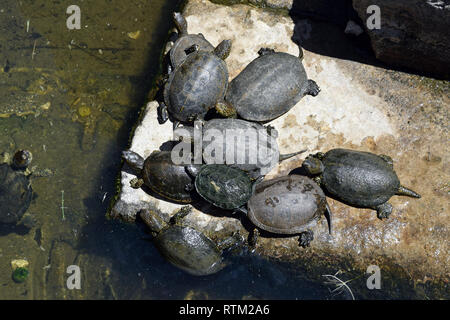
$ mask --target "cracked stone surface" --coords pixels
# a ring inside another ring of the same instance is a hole
[[[443,280],[448,283],[449,271],[449,193],[448,115],[449,97],[448,83],[381,68],[370,64],[327,56],[304,50],[304,65],[309,78],[315,80],[323,91],[316,97],[306,96],[297,105],[284,115],[270,123],[279,131],[278,141],[281,153],[293,152],[301,148],[308,148],[308,154],[340,147],[390,155],[394,161],[394,167],[402,183],[422,195],[421,199],[394,196],[390,201],[394,208],[389,220],[379,220],[373,210],[353,208],[328,197],[328,201],[334,214],[334,234],[328,235],[326,219],[322,218],[314,230],[315,239],[309,248],[299,249],[296,237],[275,237],[269,234],[262,234],[256,252],[268,257],[290,260],[314,261],[319,265],[329,266],[348,263],[365,271],[368,265],[377,264],[384,270],[400,273],[412,281],[422,282]],[[299,53],[297,36],[302,35],[307,41],[309,37],[329,36],[327,29],[307,19],[293,22],[291,18],[245,5],[225,6],[217,5],[204,0],[190,0],[184,10],[190,33],[202,33],[214,46],[224,39],[231,39],[233,44],[230,56],[226,59],[231,80],[251,61],[255,58],[260,47],[268,47],[295,55]],[[121,178],[122,190],[111,212],[112,217],[133,221],[138,210],[147,207],[171,213],[179,209],[179,205],[159,200],[141,190],[132,189],[128,182],[135,176],[122,170]],[[135,130],[130,149],[146,157],[172,137],[172,123],[158,124],[156,113],[157,102],[148,102],[142,122]],[[205,205],[198,206],[186,221],[219,239],[238,229],[245,236],[252,227],[249,222]],[[267,179],[288,173],[301,165],[307,153],[284,162],[267,175]],[[310,31],[306,34],[297,32],[300,25]]]

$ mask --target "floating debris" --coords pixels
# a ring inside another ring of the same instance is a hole
[[[129,32],[128,31],[127,36],[130,38],[135,40],[139,38],[140,34],[140,30],[138,30],[134,32]]]

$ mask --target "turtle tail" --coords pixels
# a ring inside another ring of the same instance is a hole
[[[295,156],[299,154],[303,153],[307,151],[307,149],[303,150],[297,152],[286,154],[279,155],[279,162],[286,160]]]
[[[332,212],[328,204],[328,202],[326,205],[325,216],[327,220],[329,229],[329,234],[332,234]]]
[[[397,192],[396,191],[396,195],[406,196],[416,198],[421,198],[421,195],[417,193],[412,190],[400,185],[400,186]]]

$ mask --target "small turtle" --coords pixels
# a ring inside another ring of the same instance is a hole
[[[213,274],[223,269],[227,265],[222,256],[224,249],[230,248],[243,242],[241,237],[237,234],[233,235],[219,244],[217,244],[211,239],[203,233],[191,227],[182,225],[181,221],[185,216],[191,212],[192,208],[187,206],[178,211],[171,219],[167,214],[159,214],[150,210],[144,210],[139,213],[141,218],[149,228],[154,237],[154,244],[162,255],[172,264],[190,274],[200,276]]]
[[[261,178],[254,181],[250,177],[246,172],[238,168],[233,167],[221,164],[212,164],[210,165],[205,165],[197,172],[190,172],[194,176],[195,174],[195,188],[198,194],[204,199],[217,207],[228,210],[240,208],[247,203],[253,192],[254,185],[261,180]],[[192,187],[187,186],[187,189],[192,189]]]
[[[303,163],[302,166],[308,174],[315,176],[315,180],[322,186],[327,193],[339,200],[352,206],[359,207],[370,208],[376,210],[378,218],[382,219],[388,217],[392,211],[392,205],[387,202],[393,195],[402,195],[417,198],[422,197],[415,192],[401,185],[399,180],[393,168],[393,161],[389,156],[383,155],[376,155],[372,153],[345,149],[332,149],[324,154],[320,153],[308,156]]]
[[[15,153],[11,164],[7,163],[0,164],[0,223],[9,224],[21,224],[29,228],[33,226],[35,222],[31,215],[25,214],[29,207],[32,199],[33,193],[30,181],[30,172],[26,170],[31,161],[32,157],[31,153],[26,150],[20,150]]]
[[[194,45],[198,45],[200,51],[212,52],[214,50],[214,46],[208,41],[205,38],[202,34],[188,34],[187,27],[187,22],[185,18],[178,12],[174,12],[173,15],[174,22],[178,31],[178,39],[174,43],[170,51],[170,59],[171,69],[169,69],[169,73],[183,62],[186,58],[188,54],[190,49]]]
[[[203,161],[207,164],[227,164],[241,169],[249,173],[251,177],[255,179],[268,173],[280,162],[293,157],[306,151],[304,150],[288,154],[280,154],[277,141],[278,132],[274,127],[270,126],[266,127],[258,123],[247,121],[240,119],[213,119],[201,122],[202,128],[194,126],[201,131],[202,135]],[[194,141],[194,127],[180,127],[174,131],[177,136],[181,137],[183,141]]]
[[[260,56],[247,65],[245,69],[236,77],[231,82],[225,97],[226,102],[230,104],[241,118],[252,121],[264,122],[272,120],[280,116],[290,110],[294,105],[298,103],[303,96],[308,95],[316,96],[320,91],[318,85],[312,80],[308,80],[305,70],[302,64],[303,53],[300,49],[300,56],[296,57],[287,53],[277,52],[271,49],[261,48],[258,52]]]
[[[122,157],[127,163],[141,178],[131,180],[132,187],[139,188],[144,184],[154,192],[166,199],[179,203],[192,203],[191,192],[184,187],[190,184],[194,181],[192,177],[186,170],[188,166],[191,172],[195,172],[202,166],[193,164],[186,165],[182,164],[175,164],[172,160],[170,151],[154,151],[145,160],[138,154],[132,151],[128,150],[122,152]]]
[[[164,102],[160,102],[158,113],[159,123],[165,123],[169,117],[169,113],[175,119],[175,127],[178,122],[190,123],[196,119],[202,119],[210,109],[216,107],[217,111],[222,114],[227,115],[227,108],[225,103],[223,103],[223,98],[228,86],[228,70],[224,59],[228,56],[231,49],[231,40],[224,40],[211,52],[201,51],[196,43],[192,48],[192,53],[188,54],[185,59],[170,75],[164,87]]]
[[[276,234],[287,234],[289,235],[300,234],[299,242],[300,246],[304,247],[308,246],[314,237],[314,233],[310,228],[314,226],[323,214],[327,215],[330,235],[332,231],[331,211],[327,203],[325,195],[319,186],[311,179],[307,177],[298,175],[289,175],[280,177],[262,182],[256,185],[254,192],[247,205],[247,210],[243,210],[247,215],[248,219],[258,228]],[[256,228],[250,240],[252,246],[255,246],[259,233]]]

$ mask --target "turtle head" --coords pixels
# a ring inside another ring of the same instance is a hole
[[[130,150],[127,150],[122,152],[122,157],[131,168],[135,170],[140,172],[143,169],[144,165],[144,158],[142,157],[138,154]]]
[[[187,29],[187,23],[186,19],[182,16],[182,14],[178,12],[174,12],[173,15],[173,19],[177,29],[180,35],[183,35],[188,34]]]
[[[26,150],[19,150],[14,154],[12,162],[13,166],[18,169],[24,169],[28,167],[32,160],[32,155],[30,151]]]
[[[235,108],[229,102],[225,101],[220,101],[216,103],[215,108],[216,112],[221,116],[225,118],[237,118],[237,112]]]
[[[322,173],[324,169],[324,165],[320,159],[312,155],[310,155],[303,161],[302,166],[309,176],[310,175],[317,175]]]
[[[223,60],[225,60],[229,55],[231,50],[231,46],[232,44],[231,40],[222,40],[224,41],[220,42],[218,46],[214,49],[213,53],[218,57]]]
[[[142,219],[144,223],[148,226],[152,234],[156,235],[160,233],[162,230],[168,226],[168,224],[163,217],[156,212],[156,211],[148,209],[144,209],[139,212],[140,219],[141,218]]]

